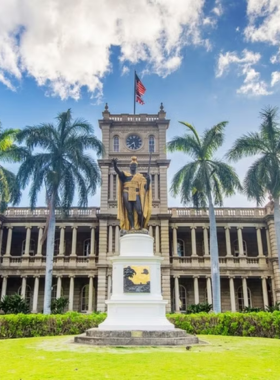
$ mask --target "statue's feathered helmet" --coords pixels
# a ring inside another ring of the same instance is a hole
[[[136,156],[132,156],[131,159],[130,165],[133,164],[138,165],[137,158]]]

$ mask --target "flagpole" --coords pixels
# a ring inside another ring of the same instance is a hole
[[[134,71],[134,85],[133,96],[134,100],[133,105],[134,103],[134,114],[135,116],[136,102],[136,71]]]

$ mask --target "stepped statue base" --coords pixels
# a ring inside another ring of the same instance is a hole
[[[75,342],[80,343],[102,345],[159,345],[194,344],[198,343],[198,338],[187,335],[185,331],[179,329],[175,329],[174,325],[167,320],[166,315],[166,309],[167,301],[163,300],[161,293],[161,263],[163,258],[159,256],[155,256],[153,252],[153,238],[146,233],[141,230],[137,231],[129,231],[120,238],[120,255],[111,258],[112,262],[112,293],[106,302],[107,308],[107,319],[96,328],[89,330],[84,334],[75,338]]]

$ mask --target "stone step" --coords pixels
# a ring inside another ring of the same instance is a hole
[[[77,343],[100,346],[127,346],[125,345],[134,346],[179,346],[177,345],[185,346],[199,344],[199,339],[195,336],[187,334],[184,330],[177,329],[168,331],[105,331],[94,328],[89,330],[84,334],[75,337],[73,342]]]
[[[187,335],[186,331],[181,329],[165,330],[131,330],[133,331],[127,330],[104,330],[96,328],[93,328],[86,330],[86,336],[92,337],[107,338],[129,338],[133,337],[152,338],[173,338],[178,337],[185,338]]]

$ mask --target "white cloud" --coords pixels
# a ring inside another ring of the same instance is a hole
[[[271,77],[271,86],[273,86],[278,82],[280,81],[280,72],[274,71],[276,72],[272,72]]]
[[[280,46],[280,0],[247,0],[247,14],[249,18],[249,23],[245,30],[245,36],[249,41],[254,42],[266,42],[272,45]]]
[[[206,17],[203,13],[204,0],[176,0],[176,7],[171,0],[137,0],[139,1],[123,0],[116,1],[110,0],[95,1],[89,0],[49,0],[45,2],[30,0],[1,0],[0,27],[0,80],[10,88],[14,88],[16,83],[21,80],[23,74],[34,77],[39,86],[47,86],[49,95],[59,96],[63,99],[70,97],[79,99],[81,87],[86,86],[89,92],[98,96],[102,95],[102,80],[107,73],[111,71],[110,53],[113,46],[119,47],[120,53],[119,58],[125,72],[127,65],[145,61],[148,71],[163,76],[170,74],[180,66],[182,58],[182,48],[188,44],[201,45],[208,48],[209,44],[202,36],[203,21]],[[216,0],[216,7],[220,8],[220,1]]]
[[[219,17],[223,14],[223,10],[221,2],[221,0],[215,0],[215,5],[213,9],[212,8],[212,12],[218,16]]]
[[[258,63],[261,59],[261,55],[245,49],[242,53],[242,56],[238,56],[237,52],[227,52],[224,54],[220,53],[218,61],[218,65],[216,75],[216,77],[221,77],[232,65],[236,65],[238,70],[238,74],[244,77],[243,85],[238,89],[237,88],[237,93],[252,96],[268,95],[272,93],[268,89],[268,84],[260,79],[260,73],[255,70],[252,66]]]
[[[235,52],[227,52],[224,54],[220,53],[218,61],[218,66],[216,74],[216,77],[221,77],[231,64],[235,63],[236,64],[247,65],[251,65],[255,64],[260,60],[261,56],[259,53],[255,53],[246,49],[244,49],[242,53],[244,57],[238,57],[237,53]]]
[[[271,56],[270,60],[272,64],[279,63],[280,63],[280,48],[279,50],[275,55]]]

